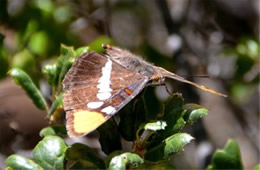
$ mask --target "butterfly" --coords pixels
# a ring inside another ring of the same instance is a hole
[[[70,137],[77,137],[85,135],[91,132],[104,123],[138,95],[145,87],[153,85],[164,85],[166,79],[173,79],[181,82],[190,84],[200,89],[217,95],[226,97],[227,96],[214,90],[187,80],[182,77],[177,75],[162,68],[158,67],[127,51],[107,44],[102,44],[102,47],[105,49],[106,55],[100,54],[91,50],[77,58],[75,62],[65,76],[63,82],[63,88],[66,92],[63,99],[63,106],[66,113],[66,128]]]

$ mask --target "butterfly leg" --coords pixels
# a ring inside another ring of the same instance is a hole
[[[166,90],[168,94],[172,96],[173,95],[173,91],[172,93],[168,88],[167,84],[166,83],[162,84],[164,85],[165,89]]]

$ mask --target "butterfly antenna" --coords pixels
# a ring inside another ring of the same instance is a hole
[[[180,76],[170,72],[160,67],[158,67],[162,72],[166,78],[174,79],[175,80],[185,83],[192,85],[204,91],[214,94],[225,97],[227,97],[227,95],[223,94],[212,89],[206,87],[202,85],[200,85],[191,81],[187,80]]]

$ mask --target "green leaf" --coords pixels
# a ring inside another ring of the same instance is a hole
[[[242,104],[246,101],[248,100],[249,96],[253,95],[255,93],[254,88],[255,88],[253,84],[245,83],[241,83],[237,82],[237,83],[232,84],[231,88],[232,100],[236,103]]]
[[[191,124],[190,125],[194,123],[199,119],[208,114],[208,110],[202,106],[195,104],[185,104],[184,107],[187,111],[185,112],[184,119],[187,123],[187,124]]]
[[[56,126],[51,126],[44,128],[40,131],[40,136],[43,137],[53,135],[67,135],[67,132],[65,126],[55,125]]]
[[[124,151],[120,150],[116,150],[118,151],[114,151],[107,156],[105,160],[106,169],[110,168],[109,167],[109,165],[111,161],[114,157],[124,153]]]
[[[55,130],[51,127],[47,127],[43,129],[40,131],[40,136],[43,137],[51,135],[56,135],[56,134]]]
[[[96,51],[97,52],[103,52],[104,50],[102,46],[103,42],[105,44],[112,44],[112,41],[109,37],[105,36],[99,36],[98,38],[89,44],[89,49],[92,50]]]
[[[69,168],[76,169],[80,169],[78,168],[85,169],[105,169],[105,165],[104,161],[101,160],[92,149],[87,146],[83,144],[77,143],[75,143],[67,149],[66,156],[66,158],[67,160],[72,162],[72,166]]]
[[[89,47],[88,46],[84,46],[84,47],[77,48],[75,52],[75,57],[77,58],[83,54],[89,51]]]
[[[56,71],[56,64],[51,65],[49,64],[48,64],[43,67],[43,71],[42,71],[44,76],[45,76],[46,79],[49,85],[52,86],[55,84],[54,82]]]
[[[160,144],[153,148],[147,151],[145,155],[145,158],[150,161],[158,161],[163,159],[167,159],[171,156],[183,150],[184,146],[188,144],[194,138],[188,134],[184,133],[178,133],[171,136],[166,139]]]
[[[31,35],[30,40],[28,44],[29,49],[34,53],[41,56],[46,55],[47,51],[48,51],[48,47],[49,43],[48,34],[44,31],[39,31],[41,32],[37,32]]]
[[[34,149],[33,151],[33,155],[35,162],[42,166],[45,169],[63,169],[64,167],[64,162],[65,152],[67,148],[67,147],[63,139],[57,136],[47,136],[41,141],[40,141]]]
[[[167,161],[151,162],[147,161],[146,160],[144,164],[142,164],[135,169],[142,169],[157,170],[174,170],[176,169],[167,159]]]
[[[0,79],[6,77],[6,74],[8,70],[9,66],[9,55],[7,50],[3,45],[4,36],[1,33],[0,35],[0,61],[1,65],[0,70]]]
[[[32,74],[35,74],[36,68],[36,62],[35,58],[32,54],[31,52],[26,49],[23,50],[15,54],[12,59],[11,64],[11,68],[20,68],[22,70],[26,71],[26,72],[31,74],[32,77]]]
[[[63,103],[63,99],[64,93],[61,93],[57,98],[52,104],[50,109],[48,113],[48,117],[49,117],[54,113],[56,109],[61,107]]]
[[[254,169],[255,170],[260,170],[260,164],[259,164],[255,166]]]
[[[111,170],[116,170],[121,169],[119,170],[124,170],[126,169],[126,165],[130,165],[132,169],[132,167],[136,167],[139,165],[137,164],[142,164],[144,162],[142,158],[138,155],[133,153],[127,152],[125,153],[124,153],[118,156],[116,156],[110,161],[109,168]]]
[[[184,100],[181,95],[177,94],[173,95],[175,96],[170,96],[166,101],[164,105],[164,113],[162,119],[162,120],[166,121],[167,126],[166,126],[165,130],[159,131],[159,134],[164,137],[166,137],[170,136],[175,133],[179,132],[184,127],[186,122],[184,121],[182,116],[184,115],[185,111],[183,107],[184,101]]]
[[[144,125],[144,129],[147,130],[157,131],[158,130],[164,130],[167,125],[168,124],[164,121],[157,121],[155,122],[147,123]]]
[[[41,93],[31,79],[25,72],[17,68],[12,68],[14,69],[9,70],[9,74],[13,77],[14,82],[21,86],[26,92],[28,96],[32,99],[33,103],[40,109],[43,110],[47,110],[48,108],[47,104],[44,98]]]
[[[12,169],[27,170],[43,170],[43,168],[39,165],[34,162],[34,161],[18,155],[14,154],[10,156],[6,159],[6,165],[9,166],[7,167]]]
[[[36,33],[38,29],[38,24],[36,20],[34,19],[30,19],[26,25],[25,31],[24,32],[20,32],[19,35],[20,37],[18,38],[22,39],[19,41],[23,42],[21,43],[28,42],[31,40],[32,36],[32,35]],[[28,43],[26,43],[26,45],[27,47]],[[21,46],[25,46],[25,44],[23,45]]]
[[[55,5],[53,1],[49,0],[42,1],[40,0],[36,0],[34,1],[33,1],[31,5],[34,5],[34,7],[39,9],[45,17],[46,16],[50,16],[50,15],[52,16],[55,9]]]
[[[208,166],[208,170],[219,169],[243,169],[243,167],[241,159],[239,146],[235,140],[229,139],[223,150],[217,150],[214,154],[210,165]]]
[[[73,47],[68,47],[64,45],[61,45],[60,56],[56,64],[56,68],[55,79],[54,81],[56,86],[58,87],[58,91],[60,91],[62,87],[61,86],[62,81],[65,75],[72,65],[74,61],[74,52]]]
[[[121,140],[119,132],[116,125],[115,124],[112,119],[114,118],[111,118],[105,123],[97,129],[100,135],[99,140],[99,141],[101,145],[102,151],[107,154],[109,154],[114,151],[119,150],[121,150],[122,146],[121,145]]]
[[[57,6],[54,8],[54,12],[53,14],[55,15],[53,15],[56,22],[60,24],[64,24],[68,22],[72,19],[72,15],[70,6],[63,5],[61,6]]]

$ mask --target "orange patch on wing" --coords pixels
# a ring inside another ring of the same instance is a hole
[[[101,113],[93,111],[83,110],[77,110],[77,111],[73,113],[73,128],[76,133],[82,133],[86,134],[89,133],[97,128],[107,120],[107,118]]]
[[[119,99],[115,98],[114,99],[113,97],[112,102],[116,104],[120,104],[121,102]]]
[[[131,95],[133,92],[127,88],[123,90],[129,95]]]

